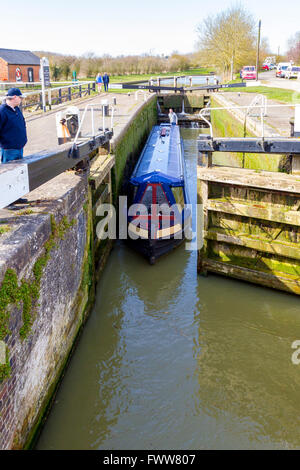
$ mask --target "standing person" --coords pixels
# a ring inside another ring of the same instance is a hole
[[[102,77],[100,73],[98,73],[96,77],[96,81],[98,89],[98,92],[101,93],[102,89],[102,85],[103,81]]]
[[[178,118],[176,114],[176,112],[175,114],[172,108],[170,108],[169,111],[169,116],[168,114],[170,122],[173,125],[177,125],[178,123]]]
[[[12,88],[8,90],[5,99],[5,104],[0,105],[0,151],[2,164],[12,160],[23,159],[23,148],[27,142],[27,136],[25,120],[19,106],[21,104],[23,96],[19,88]]]
[[[103,76],[103,80],[104,86],[105,91],[108,91],[109,77],[106,72],[105,72]]]

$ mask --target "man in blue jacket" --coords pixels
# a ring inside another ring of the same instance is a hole
[[[27,142],[27,136],[25,120],[19,106],[21,103],[23,97],[21,91],[17,88],[10,88],[6,95],[5,104],[0,105],[0,152],[2,164],[12,160],[23,159],[23,148]]]
[[[103,76],[103,80],[104,86],[105,91],[108,91],[109,77],[106,72]]]

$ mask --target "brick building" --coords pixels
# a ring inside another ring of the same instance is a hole
[[[0,81],[15,82],[39,82],[40,58],[31,52],[26,50],[20,50],[6,49],[0,48]]]

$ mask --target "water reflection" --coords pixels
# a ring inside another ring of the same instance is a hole
[[[207,76],[192,76],[192,84],[193,86],[200,85],[210,85],[215,84],[215,78],[212,74]],[[177,86],[188,86],[190,85],[190,81],[188,76],[185,77],[177,78]],[[168,79],[166,79],[162,77],[160,79],[160,84],[166,86],[172,85],[173,87],[174,82],[174,78]],[[157,79],[156,81],[154,78],[153,83],[154,85],[158,85]]]
[[[300,337],[299,298],[240,282],[211,275],[206,278],[196,276],[196,253],[186,251],[183,245],[151,267],[140,255],[119,242],[113,250],[98,288],[96,304],[67,372],[48,420],[37,445],[37,449],[133,449],[296,448],[300,447],[299,416],[300,367],[291,363],[291,343]],[[184,144],[193,195],[195,198],[195,154],[197,130],[183,129]]]
[[[227,281],[227,289],[222,291],[222,298],[217,293],[218,284],[222,280],[210,279],[215,295],[205,295],[205,303],[199,301],[197,319],[199,336],[193,352],[198,364],[195,372],[198,382],[198,388],[195,397],[196,410],[200,415],[204,413],[213,420],[217,420],[224,432],[209,446],[225,448],[235,447],[244,448],[290,448],[299,447],[300,443],[299,433],[300,427],[299,406],[300,372],[291,361],[291,344],[300,329],[299,307],[297,298],[257,287],[253,289],[246,284]],[[203,283],[198,284],[198,298],[203,299]]]

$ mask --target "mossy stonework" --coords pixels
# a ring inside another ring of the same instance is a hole
[[[36,438],[38,430],[45,419],[66,366],[94,303],[96,286],[113,244],[112,240],[98,240],[96,232],[98,220],[97,209],[101,203],[116,201],[127,173],[136,160],[152,126],[157,122],[156,100],[154,96],[140,106],[121,134],[114,141],[110,152],[104,148],[92,152],[90,170],[77,174],[73,171],[65,172],[31,193],[33,199],[43,202],[16,213],[4,209],[0,217],[0,317],[0,340],[6,345],[6,363],[0,365],[0,449],[31,448]]]
[[[199,203],[203,205],[204,215],[203,238],[204,242],[198,257],[198,269],[201,274],[210,271],[300,295],[300,183],[296,176],[268,172],[236,169],[224,167],[220,168],[214,167],[208,169],[198,168],[198,193]]]
[[[145,103],[141,109],[136,113],[128,124],[117,138],[113,139],[111,143],[111,152],[115,157],[115,187],[113,188],[114,196],[118,195],[120,193],[123,181],[127,179],[132,168],[148,136],[150,131],[157,121],[157,103],[156,96],[153,96],[150,100]]]
[[[187,113],[193,114],[200,111],[205,105],[207,103],[208,97],[201,92],[194,91],[193,93],[183,95],[179,94],[160,95],[158,98],[160,108],[163,113],[168,113],[171,107],[176,113],[181,113],[184,104],[184,111]]]
[[[205,274],[209,271],[300,295],[300,182],[296,175],[286,174],[292,172],[291,157],[282,155],[225,153],[213,152],[212,168],[198,168],[198,202],[203,205],[203,227],[202,236],[203,244],[198,253],[198,272]],[[239,110],[234,110],[236,117],[229,110],[212,110],[211,115],[214,136],[223,137],[251,137],[256,136],[244,124],[244,114]],[[222,96],[213,96],[212,107],[223,107],[229,104]],[[251,127],[255,130],[256,123],[252,122]]]
[[[89,268],[89,258],[92,259],[90,236],[90,215],[84,211],[83,204],[89,198],[87,177],[67,174],[56,179],[60,198],[52,204],[51,215],[40,214],[37,219],[23,220],[19,225],[18,231],[23,232],[18,246],[6,255],[5,266],[1,273],[0,294],[0,334],[7,347],[7,370],[1,370],[0,397],[0,430],[0,448],[22,448],[37,425],[50,398],[49,391],[54,389],[78,331],[84,320],[94,286],[93,274]],[[7,240],[9,248],[16,237],[16,233],[12,232]],[[59,191],[59,178],[67,190],[63,193]],[[40,230],[40,235],[35,238],[32,229]],[[25,252],[33,255],[26,259]],[[37,218],[32,213],[29,218]]]

